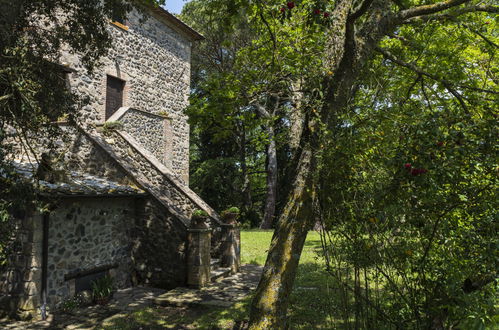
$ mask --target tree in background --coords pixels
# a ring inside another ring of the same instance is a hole
[[[268,29],[261,21],[251,20],[247,8],[236,2],[222,1],[192,1],[185,6],[181,18],[205,35],[206,41],[198,45],[193,57],[193,89],[189,114],[192,129],[191,186],[217,209],[222,209],[231,204],[241,205],[247,216],[251,214],[250,225],[268,229],[272,228],[277,210],[282,209],[290,186],[288,178],[293,170],[292,163],[298,149],[299,137],[303,128],[303,117],[297,109],[301,93],[301,83],[305,76],[314,73],[303,71],[311,66],[304,63],[316,60],[315,51],[320,44],[316,38],[302,38],[300,30],[290,25],[286,32],[277,37],[282,51],[278,54],[275,49],[277,43],[267,43]],[[299,56],[293,48],[298,46],[304,56]],[[299,66],[295,66],[297,61],[304,62]],[[220,193],[214,195],[214,188]],[[298,44],[296,38],[302,39]]]
[[[107,29],[109,17],[123,17],[135,6],[140,10],[146,6],[154,6],[165,3],[161,0],[91,0],[87,1],[69,0],[42,0],[38,1],[16,0],[0,0],[0,142],[1,146],[0,155],[0,265],[4,259],[5,248],[4,244],[11,234],[10,214],[29,209],[28,202],[35,202],[35,197],[30,191],[29,185],[18,177],[8,163],[9,148],[4,142],[8,138],[16,139],[16,143],[23,145],[26,152],[30,152],[29,138],[35,135],[39,138],[46,137],[49,144],[60,132],[51,123],[62,117],[66,117],[70,120],[77,120],[78,109],[86,102],[83,98],[72,93],[67,87],[64,75],[64,68],[59,61],[63,47],[81,55],[82,62],[86,69],[91,71],[98,63],[99,58],[105,55],[112,41]]]

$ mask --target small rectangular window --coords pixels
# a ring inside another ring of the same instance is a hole
[[[106,100],[106,107],[105,112],[106,116],[106,120],[112,116],[119,108],[123,106],[123,101],[125,81],[108,75],[107,77]]]

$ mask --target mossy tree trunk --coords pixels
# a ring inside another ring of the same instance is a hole
[[[419,18],[429,19],[433,15],[462,4],[470,0],[447,0],[428,5],[424,5],[407,8],[402,5],[395,6],[389,0],[366,0],[354,8],[354,0],[337,0],[335,8],[331,15],[331,24],[323,57],[324,68],[327,74],[322,83],[324,99],[323,105],[318,112],[319,117],[327,129],[332,129],[339,124],[337,120],[339,114],[349,111],[349,106],[358,87],[357,82],[359,75],[373,57],[375,52],[380,50],[376,47],[384,36],[392,35],[398,26]],[[250,318],[250,329],[286,329],[288,320],[287,309],[299,260],[308,231],[314,223],[312,207],[315,194],[314,175],[316,156],[313,152],[320,150],[313,144],[321,137],[318,131],[312,139],[309,124],[301,140],[301,156],[297,166],[292,190],[283,212],[279,218],[269,251],[264,270],[251,307]],[[421,74],[413,65],[402,63],[404,67]],[[300,109],[305,115],[304,105]],[[383,56],[387,57],[386,53],[380,52]]]
[[[254,299],[251,307],[250,324],[250,329],[280,329],[285,327],[288,303],[301,253],[307,234],[313,223],[312,207],[315,191],[312,177],[315,160],[315,156],[311,144],[307,143],[302,150],[292,192],[285,208],[280,218],[273,236],[265,267]]]

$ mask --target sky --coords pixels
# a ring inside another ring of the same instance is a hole
[[[181,12],[182,8],[185,3],[189,2],[189,0],[166,0],[166,5],[164,6],[169,12],[173,13],[178,14]]]

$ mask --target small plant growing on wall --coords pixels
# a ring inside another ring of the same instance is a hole
[[[123,128],[123,124],[121,122],[117,121],[108,121],[110,122],[105,122],[102,127],[104,133],[110,133],[110,132],[115,130],[119,130]]]
[[[192,215],[192,219],[204,218],[208,218],[209,216],[207,212],[206,211],[197,209],[198,210],[193,211]]]
[[[93,298],[96,303],[100,305],[104,305],[108,303],[112,295],[114,288],[114,281],[112,277],[108,276],[103,277],[98,279],[92,282],[91,287],[92,285],[92,290]]]
[[[235,207],[231,207],[221,212],[221,215],[225,223],[232,223],[236,222],[237,219],[240,213],[240,212],[239,208]]]
[[[158,115],[162,116],[166,118],[169,118],[169,113],[166,111],[160,111],[159,110]]]
[[[197,209],[198,210],[193,211],[191,218],[191,227],[196,228],[202,229],[204,228],[208,228],[207,220],[209,216],[209,215],[206,211]]]

